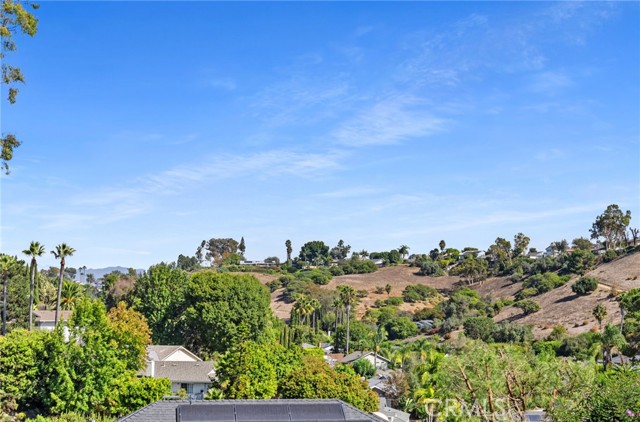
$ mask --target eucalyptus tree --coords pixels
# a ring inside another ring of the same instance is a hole
[[[2,335],[6,335],[7,332],[6,328],[7,314],[7,299],[8,279],[10,278],[11,274],[17,263],[17,258],[7,255],[0,255],[0,274],[2,278],[3,282],[3,297],[2,320]]]
[[[45,252],[45,246],[36,241],[32,241],[30,244],[29,249],[23,250],[23,254],[24,254],[31,258],[30,269],[30,288],[29,311],[29,330],[33,329],[32,328],[33,320],[33,307],[34,297],[35,283],[35,279],[37,268],[37,257],[41,257]]]
[[[346,353],[344,354],[349,354],[350,318],[350,313],[352,305],[357,304],[357,293],[355,289],[351,286],[346,285],[338,286],[339,297],[346,310],[346,317],[347,321],[346,326]]]
[[[75,251],[76,250],[72,248],[65,243],[56,246],[56,250],[51,252],[55,258],[60,260],[60,264],[59,279],[57,299],[56,304],[55,325],[57,325],[59,321],[63,281],[64,272],[65,264],[66,264],[65,259],[68,256],[72,256]]]

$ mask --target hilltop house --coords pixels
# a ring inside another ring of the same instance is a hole
[[[182,346],[166,345],[151,345],[147,347],[147,364],[146,369],[140,372],[139,375],[157,378],[168,378],[172,384],[172,391],[175,395],[182,389],[191,397],[197,399],[202,399],[208,390],[212,380],[215,375],[215,371],[212,362],[203,361],[196,355]]]

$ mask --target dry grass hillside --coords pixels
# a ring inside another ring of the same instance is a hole
[[[612,295],[612,288],[620,292],[635,288],[640,288],[640,252],[600,266],[588,274],[597,278],[601,284],[595,293],[578,298],[571,290],[571,286],[579,277],[574,277],[564,286],[533,298],[542,308],[539,312],[525,317],[518,308],[508,307],[495,317],[496,321],[510,320],[519,323],[533,325],[535,337],[542,338],[549,334],[553,326],[560,324],[565,325],[572,335],[591,330],[597,323],[591,312],[598,303],[602,303],[609,311],[604,323],[619,321],[620,313],[616,300]],[[459,278],[451,276],[433,278],[416,275],[417,269],[406,265],[382,268],[373,273],[334,277],[330,283],[322,288],[333,290],[339,285],[349,285],[358,290],[367,290],[368,295],[360,301],[356,309],[357,316],[362,316],[368,308],[372,307],[377,299],[385,299],[388,295],[375,293],[376,288],[390,284],[392,287],[391,296],[399,296],[406,286],[416,284],[428,285],[446,294],[459,282]],[[482,285],[472,286],[482,296],[489,296],[495,299],[504,298],[512,298],[521,287],[521,283],[512,283],[505,277],[487,279]],[[292,304],[284,302],[282,288],[272,293],[271,307],[278,318],[285,319],[289,317]],[[421,304],[406,304],[401,305],[400,310],[415,311],[427,305]],[[266,283],[276,278],[274,275],[254,274],[261,282]]]

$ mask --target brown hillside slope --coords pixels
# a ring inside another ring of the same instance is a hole
[[[619,291],[626,291],[632,288],[640,288],[640,252],[600,266],[587,274],[596,278],[601,284],[595,292],[586,296],[576,296],[570,288],[580,277],[574,276],[566,285],[536,297],[530,298],[541,306],[541,310],[525,317],[519,309],[512,307],[506,308],[496,317],[496,321],[508,320],[523,324],[533,325],[535,338],[544,338],[549,334],[554,325],[564,325],[572,336],[584,332],[598,325],[591,312],[599,302],[607,309],[607,316],[602,324],[619,323],[621,317],[618,303],[612,295],[612,285]],[[516,293],[522,283],[511,284],[505,279],[493,279],[495,283],[485,282],[484,286],[477,288],[483,294],[488,294],[494,297],[506,297]]]

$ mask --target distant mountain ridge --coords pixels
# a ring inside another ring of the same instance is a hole
[[[76,274],[75,281],[85,281],[87,274],[93,274],[94,278],[97,280],[101,278],[105,275],[110,273],[114,271],[119,271],[124,274],[128,274],[130,267],[114,266],[113,267],[99,268],[97,269],[87,268],[83,276],[81,276],[79,270]],[[136,269],[137,274],[141,274],[144,270],[142,269]]]

